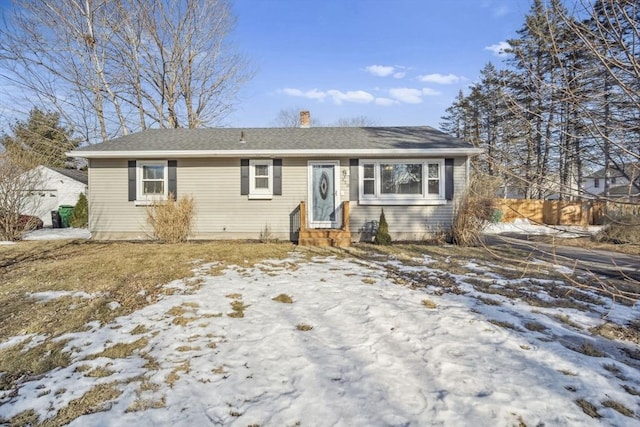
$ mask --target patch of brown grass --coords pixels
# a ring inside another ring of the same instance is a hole
[[[148,332],[149,332],[149,330],[146,326],[142,325],[138,325],[131,331],[131,335],[135,335],[144,334]]]
[[[232,312],[227,314],[228,317],[235,318],[244,318],[244,309],[250,306],[244,304],[241,299],[243,295],[235,293],[227,295],[225,296],[234,300],[230,302]]]
[[[147,399],[137,398],[125,411],[125,413],[144,411],[150,409],[157,409],[166,407],[166,400],[164,396],[159,399]]]
[[[313,326],[307,324],[301,323],[296,326],[296,329],[300,331],[309,331],[313,329]]]
[[[19,378],[25,376],[28,378],[32,376],[37,376],[59,367],[67,367],[70,363],[69,353],[63,350],[67,341],[55,341],[47,340],[42,343],[31,348],[25,350],[25,344],[0,349],[0,371],[6,374],[0,377],[0,390],[7,390],[13,387]]]
[[[599,419],[601,416],[598,412],[596,407],[591,403],[588,401],[584,399],[578,399],[574,401],[583,411],[586,414],[593,418]]]
[[[118,343],[112,346],[107,348],[103,351],[99,353],[88,356],[87,360],[95,359],[101,357],[105,357],[113,359],[121,359],[126,358],[132,355],[136,350],[140,350],[148,345],[148,340],[145,338],[141,338],[131,343]]]
[[[526,322],[524,325],[525,328],[531,331],[538,332],[544,332],[548,329],[542,324],[534,321],[529,321],[531,322]]]
[[[115,372],[105,367],[98,367],[90,371],[85,374],[86,377],[100,378],[109,376],[115,373]]]
[[[437,304],[431,300],[427,299],[425,299],[421,301],[422,305],[430,309],[435,309],[437,308]]]
[[[622,340],[629,341],[636,344],[640,344],[640,332],[638,329],[631,327],[626,327],[609,322],[596,326],[588,330],[591,332],[613,340],[617,339]]]
[[[286,257],[296,248],[290,243],[259,244],[239,242],[200,242],[166,245],[149,242],[114,242],[62,241],[26,241],[13,245],[0,246],[0,275],[3,279],[0,305],[0,340],[24,333],[37,333],[49,336],[57,336],[67,332],[81,330],[88,322],[97,320],[104,324],[138,309],[156,300],[157,296],[165,291],[157,285],[193,276],[194,259],[204,263],[217,262],[216,268],[234,265],[251,266],[268,258],[281,259]],[[24,294],[45,291],[85,292],[96,296],[90,299],[64,297],[45,302],[38,301]],[[122,306],[113,311],[106,305],[115,299]]]
[[[578,347],[568,347],[572,350],[583,354],[592,357],[603,357],[607,355],[602,351],[588,342],[584,342]]]
[[[9,427],[13,427],[34,426],[38,425],[39,419],[38,415],[35,410],[29,409],[31,410],[24,411],[17,414],[12,418],[7,420],[0,417],[0,423]]]
[[[612,400],[606,400],[601,402],[601,404],[605,407],[613,409],[623,415],[629,417],[634,417],[634,411],[626,407],[622,404],[616,401]]]
[[[521,331],[520,330],[517,326],[512,323],[505,321],[498,320],[494,319],[489,319],[488,321],[493,324],[500,327],[517,331]]]
[[[189,373],[190,371],[190,363],[187,361],[182,363],[182,364],[175,368],[168,374],[166,379],[165,380],[166,383],[171,387],[180,379],[179,372]]]
[[[286,294],[279,294],[279,295],[271,299],[274,301],[275,301],[287,304],[291,304],[294,302],[291,296],[290,296]]]
[[[105,384],[98,384],[81,397],[77,399],[70,401],[68,406],[61,409],[55,417],[50,419],[45,420],[38,426],[45,427],[57,427],[66,425],[80,416],[109,410],[108,402],[117,398],[123,392],[117,388],[117,382]]]

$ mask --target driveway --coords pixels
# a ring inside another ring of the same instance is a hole
[[[526,240],[528,236],[515,234],[507,235],[485,235],[484,240],[485,244],[491,247],[507,249],[512,248],[530,252],[534,257],[550,262],[613,279],[626,280],[630,279],[640,282],[640,255],[631,255],[608,251],[592,249],[586,249]]]

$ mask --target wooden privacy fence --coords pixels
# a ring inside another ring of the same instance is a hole
[[[535,200],[525,199],[494,199],[495,208],[501,212],[501,222],[512,222],[516,219],[527,219],[532,222],[550,225],[576,225],[585,226],[598,224],[602,224],[608,207],[606,202],[588,200],[584,201]]]

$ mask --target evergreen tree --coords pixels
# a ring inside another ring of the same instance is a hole
[[[0,138],[0,144],[13,159],[20,162],[26,168],[42,165],[57,167],[65,167],[67,160],[65,153],[77,147],[79,143],[79,139],[74,139],[70,130],[60,125],[60,113],[48,112],[35,108],[30,111],[27,121],[17,121],[11,128],[13,136],[5,135]]]
[[[374,241],[375,244],[384,245],[391,245],[392,241],[388,231],[388,225],[385,217],[384,210],[382,209],[379,221],[378,227]]]
[[[80,193],[78,200],[74,208],[72,215],[70,219],[70,223],[71,227],[78,228],[85,228],[88,224],[88,204],[87,199],[84,193]]]

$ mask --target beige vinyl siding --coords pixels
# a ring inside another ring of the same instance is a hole
[[[232,238],[258,239],[261,231],[268,225],[273,235],[281,239],[290,239],[290,215],[307,196],[307,158],[283,158],[282,173],[282,195],[266,200],[256,200],[240,194],[241,176],[240,159],[205,158],[201,159],[178,159],[176,172],[178,197],[189,194],[195,199],[196,211],[194,233],[195,239]],[[92,159],[90,163],[90,228],[95,239],[147,239],[146,208],[128,200],[128,181],[127,160],[114,160]]]
[[[89,163],[89,228],[94,239],[143,239],[147,237],[146,215],[145,208],[128,201],[128,178],[127,159],[91,159]]]
[[[275,237],[285,240],[290,239],[290,215],[298,206],[301,201],[307,201],[308,181],[308,160],[331,160],[320,158],[284,158],[282,162],[282,195],[266,200],[256,200],[240,194],[241,176],[240,159],[195,158],[191,159],[178,159],[176,172],[178,197],[189,194],[195,199],[196,208],[194,239],[257,239],[267,225]],[[146,208],[128,200],[128,171],[126,159],[91,159],[89,170],[90,231],[95,239],[147,239],[149,230],[146,221]],[[359,232],[368,221],[377,220],[383,207],[393,239],[420,239],[430,232],[450,226],[454,202],[448,201],[446,205],[434,206],[362,206],[353,200],[350,204],[350,227],[356,241],[360,238]],[[466,162],[464,158],[456,158],[454,164],[455,198],[460,197],[466,185]],[[349,159],[342,157],[339,176],[341,201],[349,201]]]
[[[467,179],[467,166],[465,158],[454,158],[454,201],[449,201],[444,205],[428,205],[424,206],[408,205],[393,206],[389,205],[360,205],[356,202],[351,202],[350,207],[351,212],[350,226],[354,241],[367,237],[359,235],[369,221],[379,221],[381,210],[384,209],[386,219],[389,226],[389,233],[394,240],[420,240],[437,231],[450,228],[455,204],[466,187]]]
[[[178,195],[191,194],[196,201],[196,219],[195,230],[197,238],[257,238],[267,225],[273,234],[282,239],[289,239],[289,216],[306,196],[306,159],[283,159],[282,172],[282,195],[275,195],[268,200],[249,199],[247,195],[240,195],[241,176],[240,159],[178,159],[177,178],[177,187]]]

